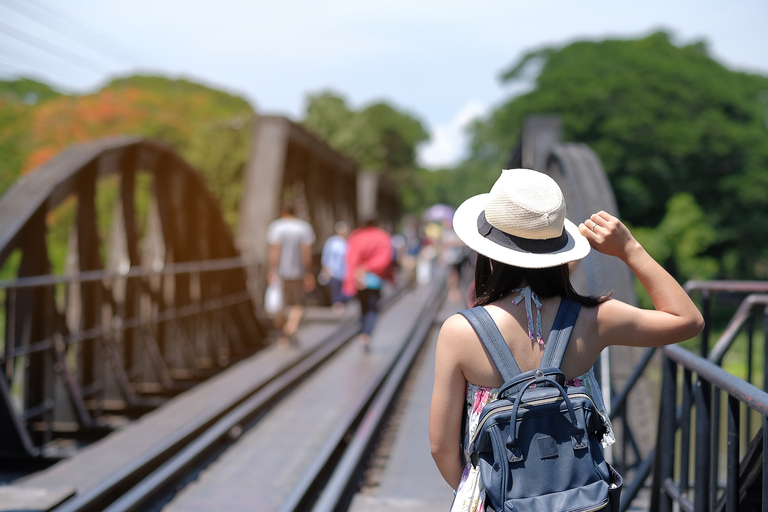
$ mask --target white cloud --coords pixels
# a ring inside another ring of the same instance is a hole
[[[431,138],[426,144],[419,148],[418,155],[419,164],[427,168],[449,167],[456,164],[467,155],[468,143],[468,135],[466,131],[469,124],[476,119],[486,114],[488,107],[481,102],[473,99],[466,104],[458,111],[448,123],[439,125],[432,130]]]

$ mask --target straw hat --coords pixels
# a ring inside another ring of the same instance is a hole
[[[527,169],[512,169],[503,171],[489,193],[477,195],[466,200],[456,211],[453,222],[455,232],[467,246],[494,260],[518,267],[533,268],[544,268],[556,266],[585,257],[590,251],[589,242],[579,232],[577,226],[566,218],[566,206],[564,196],[555,181],[545,174]]]

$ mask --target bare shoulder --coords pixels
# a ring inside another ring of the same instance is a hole
[[[467,336],[474,336],[474,331],[466,318],[459,314],[454,314],[445,321],[442,326],[438,337],[435,358],[436,365],[435,370],[436,379],[443,376],[449,375],[464,378],[463,368],[466,360],[469,355],[469,349],[467,341]]]
[[[459,340],[464,339],[469,335],[473,334],[474,331],[468,320],[462,315],[457,313],[449,317],[443,324],[440,330],[439,340],[446,343],[452,343]]]

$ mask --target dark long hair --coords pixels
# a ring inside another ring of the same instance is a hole
[[[499,262],[478,253],[476,262],[474,287],[475,291],[475,306],[489,304],[509,294],[514,290],[526,285],[530,286],[531,290],[542,299],[557,296],[565,297],[589,307],[593,307],[606,300],[608,296],[597,297],[580,295],[571,285],[569,267],[567,263],[559,266],[539,269],[534,269],[518,267]]]

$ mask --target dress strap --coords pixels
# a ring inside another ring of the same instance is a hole
[[[512,293],[521,292],[513,301],[514,306],[518,304],[523,300],[525,305],[528,327],[529,338],[533,341],[537,341],[541,345],[545,344],[542,335],[541,310],[542,304],[537,296],[528,285],[523,288],[515,289]],[[532,301],[535,306],[536,312],[536,329],[534,334],[533,322]]]

